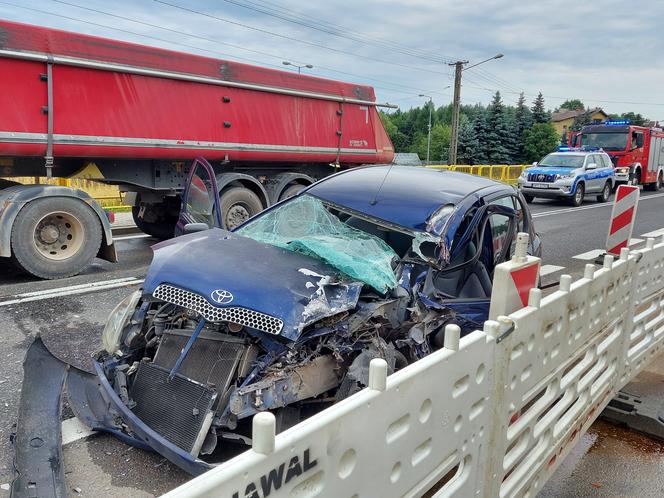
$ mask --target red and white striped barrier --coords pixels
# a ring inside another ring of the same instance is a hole
[[[620,185],[617,190],[611,216],[611,222],[607,238],[606,246],[606,250],[608,254],[619,256],[622,248],[628,247],[632,233],[636,214],[640,191],[638,186]]]
[[[511,260],[497,266],[494,271],[493,288],[489,316],[490,320],[495,320],[499,316],[509,314],[528,305],[528,301],[530,289],[537,287],[541,259],[527,255],[529,237],[527,233],[519,233],[517,236],[515,253]]]

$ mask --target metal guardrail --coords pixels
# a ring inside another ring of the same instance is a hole
[[[439,165],[429,165],[425,167],[436,169],[442,169],[452,171],[456,171],[484,177],[514,185],[522,171],[528,166],[526,165]]]
[[[504,301],[493,303],[495,297],[516,290],[512,274],[533,263],[534,258],[516,258],[497,267],[492,297],[492,310],[503,315],[485,323],[484,328],[459,339],[459,328],[447,326],[443,348],[388,377],[385,360],[375,359],[371,363],[369,387],[293,427],[275,436],[273,415],[266,412],[255,415],[251,449],[168,493],[167,498],[266,496],[275,497],[401,496],[508,497],[535,496],[610,400],[664,348],[664,237],[657,245],[651,237],[643,250],[623,250],[618,261],[607,255],[602,269],[588,264],[583,278],[573,282],[571,276],[562,275],[559,290],[543,298],[540,289],[531,289],[525,307],[509,314]]]

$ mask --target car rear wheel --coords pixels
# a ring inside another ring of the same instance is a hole
[[[223,227],[230,230],[240,225],[256,214],[263,210],[263,206],[258,196],[250,190],[244,187],[235,187],[222,191],[220,201]]]
[[[535,198],[533,195],[523,194],[523,196],[527,203],[531,203],[533,202]]]
[[[576,190],[574,194],[571,199],[572,205],[576,207],[580,206],[583,202],[584,197],[585,193],[585,185],[582,183],[578,183],[580,184],[577,184]]]
[[[609,199],[611,195],[611,191],[612,191],[610,182],[607,182],[604,187],[601,194],[597,197],[597,201],[600,202],[607,202]]]

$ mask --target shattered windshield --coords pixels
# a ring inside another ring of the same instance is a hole
[[[328,263],[347,275],[365,283],[381,293],[385,293],[397,286],[397,278],[392,267],[392,262],[399,259],[397,253],[381,238],[354,227],[329,211],[319,199],[305,194],[288,201],[269,212],[247,223],[235,231],[237,234],[286,249],[315,257]]]

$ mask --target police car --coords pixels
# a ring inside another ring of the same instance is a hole
[[[602,150],[598,148],[573,148],[561,147],[559,151],[547,155],[538,163],[533,163],[533,166],[525,169],[518,179],[518,187],[528,203],[537,197],[544,198],[566,198],[575,206],[581,205],[585,196],[594,195],[600,203],[608,201],[615,185],[615,175],[613,165],[608,155]]]

